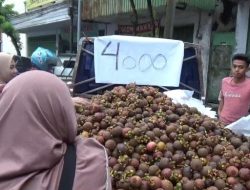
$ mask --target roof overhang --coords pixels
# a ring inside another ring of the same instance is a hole
[[[36,30],[44,29],[50,27],[50,29],[55,29],[60,26],[64,23],[68,23],[70,21],[70,17],[68,14],[68,4],[66,3],[62,3],[58,4],[55,4],[52,6],[47,7],[25,13],[17,16],[11,19],[11,21],[16,30],[20,32],[21,33],[26,33],[31,31]]]

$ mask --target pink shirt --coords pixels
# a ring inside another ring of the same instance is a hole
[[[222,80],[221,95],[224,99],[224,103],[220,116],[220,120],[226,124],[229,124],[239,119],[244,116],[248,115],[248,111],[250,104],[250,79],[246,78],[242,83],[235,84],[232,77],[227,77]]]

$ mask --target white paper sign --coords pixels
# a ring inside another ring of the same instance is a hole
[[[139,85],[177,86],[179,86],[182,65],[184,53],[184,44],[182,41],[156,38],[143,37],[123,36],[115,35],[113,36],[96,37],[94,41],[94,49],[95,79],[97,83],[103,83],[126,84],[134,82]]]

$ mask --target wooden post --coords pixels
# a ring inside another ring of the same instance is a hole
[[[165,19],[164,32],[164,36],[162,37],[166,38],[171,39],[173,38],[173,32],[174,22],[175,14],[176,0],[167,0],[166,13]]]
[[[137,33],[136,29],[138,25],[138,14],[136,9],[134,0],[130,0],[130,4],[132,9],[132,13],[133,13],[132,17],[133,31],[133,35],[135,35],[135,37]]]
[[[156,31],[155,22],[155,21],[153,13],[153,8],[151,0],[147,0],[148,10],[150,14],[151,23],[152,27],[152,36],[155,37],[156,36],[155,31],[156,33],[155,29]]]

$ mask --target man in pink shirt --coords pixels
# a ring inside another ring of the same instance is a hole
[[[250,106],[250,79],[246,78],[246,73],[248,69],[249,64],[249,60],[247,56],[243,54],[235,54],[232,59],[232,77],[227,77],[222,80],[220,95],[220,101],[218,111],[220,121],[221,121],[226,125],[230,124],[230,123],[234,122],[244,116],[248,115],[248,111]]]

